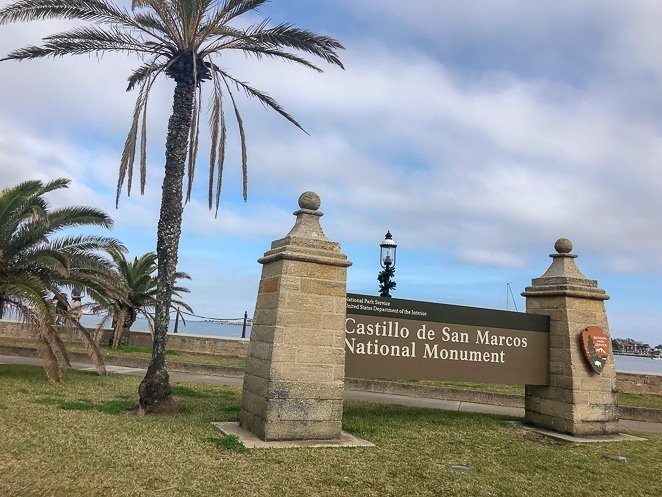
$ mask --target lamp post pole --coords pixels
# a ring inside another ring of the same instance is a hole
[[[397,245],[393,239],[390,231],[388,231],[383,242],[380,245],[380,264],[383,269],[378,276],[378,280],[380,284],[379,288],[380,296],[383,297],[391,297],[390,291],[396,289],[396,284],[393,280],[395,272],[396,255]]]
[[[248,316],[247,311],[245,311],[243,319],[242,332],[242,339],[247,337],[246,336],[247,324]]]

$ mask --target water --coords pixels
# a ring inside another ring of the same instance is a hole
[[[178,333],[235,338],[241,338],[242,330],[241,322],[239,325],[231,325],[214,322],[194,321],[187,319],[185,326],[180,318],[178,330]],[[89,315],[83,315],[80,322],[87,327],[96,327],[101,319],[99,316]],[[148,331],[149,329],[147,322],[144,318],[137,318],[131,329],[134,331]],[[246,338],[250,337],[250,325],[247,325]],[[174,319],[171,317],[170,326],[171,331],[174,327]],[[110,328],[111,323],[108,321],[105,327]]]
[[[616,370],[622,372],[640,373],[662,375],[662,359],[652,359],[644,357],[619,355],[614,355]]]
[[[187,326],[184,326],[180,319],[179,328],[179,333],[184,334],[190,334],[236,338],[241,338],[242,325],[230,325],[213,322],[208,322],[187,320]],[[615,362],[617,371],[626,372],[662,375],[662,359],[653,359],[642,357],[633,356],[615,355]],[[100,320],[99,316],[84,315],[81,320],[84,325],[90,327],[96,326]],[[148,328],[146,320],[138,317],[131,330],[147,331]],[[250,337],[250,326],[247,326],[246,338]],[[171,330],[175,321],[171,320]]]

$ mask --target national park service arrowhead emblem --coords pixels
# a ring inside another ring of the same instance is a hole
[[[590,326],[583,330],[580,335],[584,355],[588,363],[595,373],[600,374],[604,369],[610,350],[610,338],[603,332],[602,328],[595,326]]]

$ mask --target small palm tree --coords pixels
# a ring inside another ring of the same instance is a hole
[[[298,64],[317,71],[322,71],[304,57],[310,55],[342,68],[337,52],[342,46],[335,39],[284,23],[270,26],[267,20],[247,27],[235,25],[237,18],[261,7],[268,0],[133,0],[131,12],[106,0],[20,0],[0,9],[0,23],[49,19],[85,20],[92,24],[46,37],[42,46],[30,46],[11,52],[4,60],[19,60],[91,53],[120,52],[136,54],[145,61],[129,78],[128,89],[139,88],[132,123],[120,164],[117,191],[117,201],[125,181],[130,194],[132,183],[136,146],[140,140],[140,184],[142,193],[146,180],[146,118],[148,99],[155,80],[163,74],[175,81],[172,115],[169,120],[161,208],[157,234],[158,269],[153,354],[147,373],[140,386],[140,412],[171,412],[177,409],[172,398],[165,358],[166,337],[177,262],[182,220],[185,167],[188,157],[188,175],[186,201],[190,200],[198,149],[202,83],[209,80],[211,87],[211,145],[209,165],[209,208],[215,205],[218,210],[225,157],[226,131],[225,104],[228,100],[238,126],[241,144],[244,200],[247,196],[247,154],[246,137],[242,119],[236,103],[235,92],[242,91],[302,129],[300,124],[269,95],[232,76],[222,65],[222,54],[235,51],[257,59],[272,58]]]
[[[157,270],[157,258],[154,252],[147,253],[131,261],[127,259],[123,251],[117,250],[109,251],[114,263],[114,270],[122,282],[124,289],[122,298],[111,302],[109,315],[100,324],[100,329],[111,316],[115,324],[112,347],[116,348],[128,338],[131,327],[140,314],[146,319],[152,336],[154,335],[153,325],[154,317],[153,312],[156,302],[157,281],[154,275]],[[181,300],[180,294],[190,292],[186,287],[174,286],[173,291],[172,309],[179,313],[179,307],[193,313],[190,306]],[[188,274],[181,272],[176,272],[176,279],[191,279]]]
[[[50,295],[55,295],[55,299],[60,299],[64,289],[76,287],[86,290],[90,295],[102,300],[108,295],[116,295],[117,287],[108,261],[98,254],[98,250],[120,250],[121,246],[115,239],[96,236],[82,236],[70,235],[53,239],[54,234],[61,230],[78,226],[97,226],[108,228],[112,227],[112,220],[103,212],[93,208],[76,206],[51,210],[43,196],[49,192],[68,187],[69,181],[65,179],[58,179],[45,184],[40,181],[27,181],[16,186],[0,191],[0,318],[9,314],[27,323],[35,330],[45,362],[45,370],[50,380],[57,381],[61,380],[60,367],[70,365],[64,345],[54,330],[55,317]],[[89,333],[73,319],[67,319],[68,323],[80,331],[100,374],[105,373],[101,356]]]

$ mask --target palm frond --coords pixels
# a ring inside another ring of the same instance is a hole
[[[15,263],[17,268],[32,266],[38,266],[45,267],[60,275],[65,276],[69,273],[69,258],[64,254],[57,251],[46,249],[40,249],[24,255],[26,257],[15,258]]]
[[[215,165],[218,151],[218,142],[221,116],[222,104],[215,87],[212,97],[212,108],[210,118],[211,135],[210,140],[209,176],[208,193],[208,200],[209,210],[212,210]]]
[[[199,139],[199,129],[201,97],[200,89],[193,100],[193,107],[191,124],[189,136],[189,143],[188,148],[189,152],[188,161],[187,186],[185,202],[188,203],[190,200],[193,183],[195,172],[195,168],[197,160],[197,156]]]
[[[248,97],[258,99],[266,108],[270,108],[278,113],[305,133],[308,134],[306,130],[288,113],[284,110],[280,104],[267,94],[258,90],[235,78],[219,68],[215,67],[222,76],[223,78],[227,78],[235,84],[238,89],[242,89]]]
[[[146,320],[148,327],[148,329],[153,340],[155,334],[154,329],[154,318],[150,313],[146,312],[143,311],[143,314]]]
[[[144,64],[139,67],[132,73],[128,79],[128,85],[126,91],[130,91],[134,89],[138,85],[143,83],[146,79],[150,77],[153,72],[158,69],[164,69],[165,63],[160,64],[156,64],[154,60],[152,62]]]
[[[302,57],[280,50],[267,48],[262,46],[246,44],[247,45],[240,45],[232,48],[240,50],[250,56],[254,56],[258,61],[263,57],[278,59],[281,59],[299,64],[316,71],[316,72],[323,73],[322,69]]]
[[[173,10],[171,2],[162,0],[138,0],[132,3],[132,9],[147,7],[151,8],[156,15],[157,26],[152,25],[150,29],[156,29],[161,31],[160,27],[163,26],[167,34],[166,36],[174,42],[179,48],[183,48],[185,40],[181,24],[178,21],[176,13]],[[138,17],[140,13],[135,16]]]
[[[70,180],[61,178],[49,182],[45,184],[38,180],[31,180],[25,181],[13,187],[4,188],[0,193],[0,231],[4,236],[0,235],[2,239],[6,239],[8,234],[16,230],[19,226],[21,222],[31,219],[35,219],[46,214],[48,206],[43,197],[48,192],[63,188],[67,188]]]
[[[93,207],[83,206],[70,206],[62,208],[56,209],[49,212],[46,220],[49,233],[64,227],[85,226],[94,226],[108,229],[112,228],[114,222],[111,217],[101,210]]]
[[[98,345],[103,333],[106,323],[113,317],[112,313],[108,313],[101,319],[94,331],[94,336],[92,336],[93,341]],[[94,312],[100,312],[103,310],[108,310],[107,306],[97,306],[97,308],[91,310]]]
[[[228,91],[233,107],[240,134],[241,147],[242,151],[242,173],[243,197],[244,201],[247,201],[247,194],[248,190],[247,179],[247,154],[246,137],[243,124],[243,120],[240,114],[233,94],[225,78],[222,78]]]
[[[38,195],[44,195],[51,192],[56,190],[68,188],[71,182],[71,180],[67,178],[58,178],[45,183],[40,186]]]
[[[49,380],[53,382],[60,382],[62,378],[61,372],[56,354],[55,354],[50,345],[42,333],[39,333],[37,340],[38,348],[38,354],[41,358],[44,364],[44,369]]]
[[[131,19],[127,12],[103,0],[19,0],[0,9],[0,24],[6,24],[12,22],[21,22],[54,19],[77,19],[91,21],[107,22],[113,24],[131,24]]]
[[[51,315],[51,310],[46,298],[47,292],[45,282],[37,275],[24,271],[5,276],[0,283],[0,293],[12,298],[9,299],[5,298],[6,301],[19,303],[29,310],[29,321],[44,323],[48,324],[52,322]]]
[[[167,38],[171,37],[170,36],[170,32],[168,27],[162,20],[148,12],[140,12],[134,14],[134,20],[145,29],[159,32]]]
[[[290,23],[281,23],[268,29],[264,23],[260,23],[247,29],[245,37],[237,42],[229,43],[230,47],[240,46],[245,42],[255,45],[275,49],[286,47],[312,54],[332,64],[344,69],[343,65],[338,56],[337,51],[344,48],[338,41],[330,37],[319,35],[308,30],[298,28]]]
[[[60,368],[62,369],[66,367],[71,369],[71,362],[64,343],[56,332],[51,328],[49,333],[47,339],[51,348],[57,357]]]
[[[190,280],[192,279],[190,275],[189,274],[185,272],[177,271],[176,273],[175,271],[174,278],[177,279],[183,279]]]
[[[215,217],[218,217],[218,213],[220,202],[220,198],[222,186],[222,180],[224,168],[227,133],[225,118],[223,110],[221,108],[221,132],[219,140],[219,147],[217,171]]]
[[[172,304],[176,305],[185,309],[187,312],[192,313],[194,312],[192,308],[185,302],[180,299],[174,298],[172,300]],[[178,313],[179,311],[180,310],[175,308]],[[183,314],[182,317],[183,319]]]
[[[146,121],[147,104],[151,88],[158,75],[169,67],[169,64],[158,64],[156,58],[151,61],[148,67],[143,66],[134,72],[129,80],[129,90],[140,81],[141,89],[136,100],[131,127],[126,139],[120,163],[116,193],[116,209],[118,206],[122,188],[126,177],[128,176],[127,187],[127,194],[130,196],[135,158],[138,130],[141,114],[143,115],[143,123],[141,133],[140,157],[141,171],[141,193],[144,193],[146,178],[146,142],[147,138]]]
[[[131,127],[126,139],[125,144],[120,163],[116,193],[116,209],[119,204],[119,200],[125,177],[128,176],[127,183],[127,193],[130,197],[132,183],[133,169],[137,139],[138,126],[141,112],[143,108],[143,103],[144,93],[141,91],[136,101]]]
[[[246,13],[257,10],[261,6],[268,2],[268,0],[226,0],[219,11],[223,23],[226,23]]]
[[[39,334],[40,317],[29,304],[20,300],[17,295],[10,295],[4,294],[2,299],[4,306],[4,310],[10,314],[14,318],[23,323],[31,334],[36,338]]]
[[[148,98],[145,96],[142,111],[141,139],[140,140],[140,190],[142,196],[144,194],[146,184],[147,154],[147,108]]]
[[[161,51],[158,44],[149,44],[116,27],[105,29],[94,26],[87,26],[78,28],[65,32],[44,37],[44,44],[40,46],[30,46],[11,52],[6,58],[20,60],[52,56],[55,57],[67,55],[78,55],[97,52],[121,52],[152,53]]]
[[[209,16],[204,22],[201,21],[197,35],[200,42],[207,40],[210,36],[214,34],[214,31],[223,27],[227,26],[229,22],[239,16],[252,10],[256,10],[261,5],[269,0],[225,0],[218,10],[214,14]]]
[[[214,176],[214,166],[213,162],[217,156],[216,198],[215,205],[215,217],[217,217],[219,208],[222,183],[222,178],[224,166],[227,131],[223,106],[223,92],[220,77],[217,71],[212,70],[213,92],[213,106],[217,115],[212,117],[212,146],[210,154],[209,189],[209,210],[212,208]],[[210,61],[210,67],[214,68],[214,64]],[[218,140],[218,146],[214,140],[215,136]]]
[[[95,341],[88,330],[81,325],[77,320],[71,320],[76,329],[78,330],[79,334],[83,339],[88,354],[92,360],[98,375],[103,376],[107,374],[107,373],[103,357]]]

